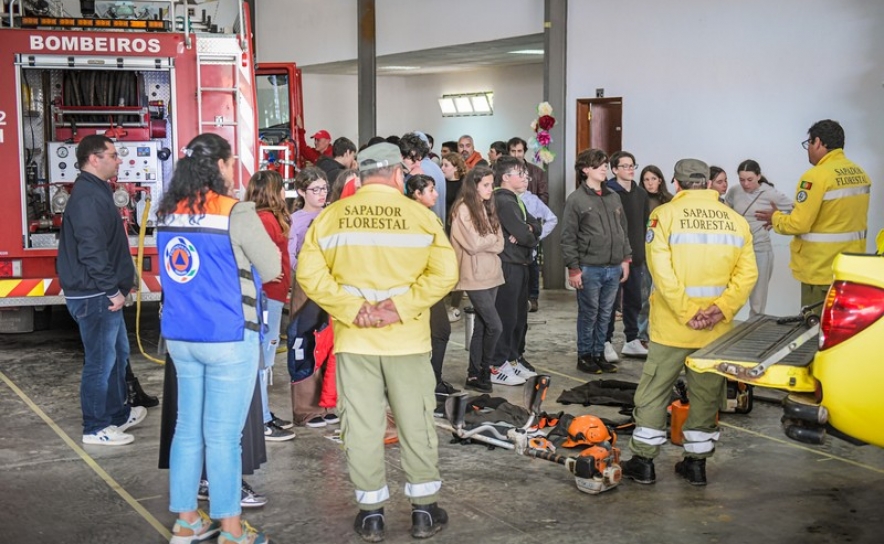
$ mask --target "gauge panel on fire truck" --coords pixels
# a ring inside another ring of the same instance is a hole
[[[163,182],[163,169],[162,162],[158,156],[160,148],[160,141],[116,141],[115,145],[121,161],[118,171],[117,183],[150,183]],[[49,142],[49,183],[73,183],[79,173],[78,165],[74,164],[72,169],[69,157],[74,156],[76,152],[76,144],[67,142]]]

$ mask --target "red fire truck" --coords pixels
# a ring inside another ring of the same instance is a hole
[[[218,31],[204,16],[197,20],[191,9],[174,0],[148,18],[114,18],[90,13],[88,17],[60,17],[11,13],[0,30],[0,78],[5,89],[0,95],[0,282],[0,332],[27,332],[48,315],[48,308],[64,303],[56,271],[58,236],[64,209],[78,171],[75,150],[79,139],[90,134],[104,134],[114,139],[122,162],[117,178],[110,181],[121,217],[121,227],[128,231],[134,259],[142,238],[141,280],[138,285],[142,300],[159,300],[160,290],[153,208],[159,203],[184,144],[201,132],[215,132],[229,140],[237,157],[236,187],[239,192],[263,161],[258,142],[259,128],[259,107],[259,86],[267,100],[275,101],[275,114],[261,116],[293,134],[295,117],[301,115],[300,72],[293,63],[262,66],[257,80],[249,31]],[[240,4],[239,28],[250,29],[248,8]],[[280,113],[280,94],[285,111]]]

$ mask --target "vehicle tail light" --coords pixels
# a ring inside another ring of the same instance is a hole
[[[0,260],[0,278],[9,278],[22,277],[22,260]]]
[[[884,289],[867,285],[843,281],[836,281],[829,290],[822,315],[820,330],[820,350],[832,348],[862,331],[875,322],[884,315]]]

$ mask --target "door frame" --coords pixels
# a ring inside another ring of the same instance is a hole
[[[591,120],[588,116],[591,110],[592,105],[606,104],[619,102],[622,104],[624,100],[622,97],[612,97],[608,98],[578,98],[576,102],[575,154],[578,154],[589,145],[590,137],[590,126]],[[622,133],[622,122],[621,124],[620,138],[622,143],[623,136]],[[581,144],[584,140],[587,144]]]

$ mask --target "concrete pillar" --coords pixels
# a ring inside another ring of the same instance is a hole
[[[570,170],[565,163],[566,145],[570,145],[565,136],[565,121],[569,113],[566,107],[566,65],[568,0],[544,0],[544,100],[550,103],[557,121],[550,133],[553,141],[553,149],[557,154],[557,158],[548,166],[547,173],[549,185],[549,206],[561,222],[565,199],[567,174]],[[560,226],[543,243],[544,258],[543,273],[543,287],[549,289],[561,289],[565,287],[565,274],[560,245]]]
[[[357,6],[358,42],[358,142],[356,142],[357,147],[366,142],[376,134],[377,97],[376,76],[376,35],[375,0],[358,0]]]

